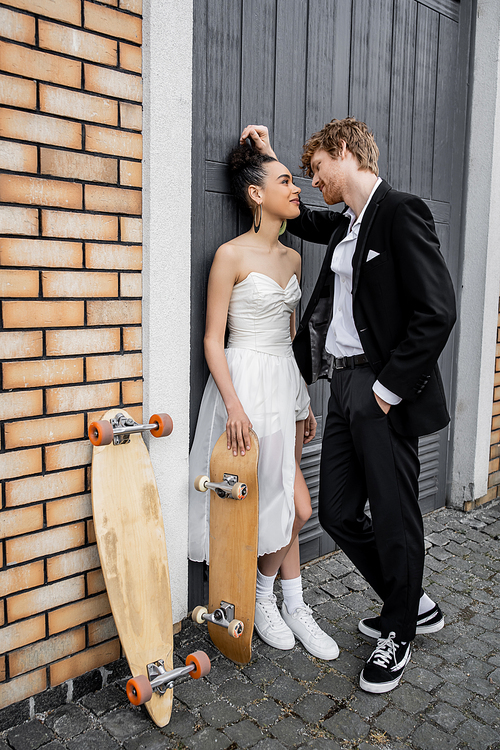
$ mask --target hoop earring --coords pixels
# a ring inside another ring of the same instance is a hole
[[[262,219],[262,204],[258,204],[254,214],[253,221],[253,225],[254,231],[256,234],[259,230],[261,225]],[[259,209],[260,207],[260,212],[258,224],[256,222],[257,213]]]
[[[286,219],[282,222],[278,235],[279,236],[283,235],[286,230],[287,226],[287,221]]]

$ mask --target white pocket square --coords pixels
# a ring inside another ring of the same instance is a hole
[[[366,262],[368,262],[373,259],[379,256],[381,254],[377,252],[372,250],[369,250],[367,257]]]

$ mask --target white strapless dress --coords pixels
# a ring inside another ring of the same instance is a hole
[[[269,276],[253,271],[243,281],[234,286],[228,310],[229,337],[225,353],[234,387],[259,439],[260,453],[258,470],[259,484],[259,556],[279,550],[290,542],[294,516],[295,440],[295,422],[306,418],[310,401],[305,383],[294,358],[290,334],[290,317],[302,295],[296,275],[292,276],[285,289]],[[190,456],[189,558],[194,561],[209,561],[209,511],[210,493],[198,493],[193,486],[195,476],[208,473],[211,453],[218,438],[226,430],[227,412],[215,382],[210,375],[201,403],[194,440]]]

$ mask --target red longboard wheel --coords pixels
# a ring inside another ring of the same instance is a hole
[[[238,638],[242,635],[244,628],[244,623],[234,618],[230,623],[228,628],[228,632],[229,636],[234,638]]]
[[[113,439],[113,427],[109,421],[98,421],[90,423],[88,430],[88,437],[92,444],[96,446],[112,444]]]
[[[189,675],[194,679],[198,679],[206,675],[210,672],[211,666],[210,660],[207,654],[202,651],[195,651],[187,656],[185,663],[187,667],[191,664],[195,664],[195,669]]]
[[[173,430],[173,422],[171,417],[166,413],[159,413],[151,416],[149,420],[149,424],[156,423],[157,427],[151,430],[151,434],[155,437],[162,437],[167,436],[171,434]]]
[[[133,705],[138,706],[147,702],[151,699],[153,692],[149,679],[143,675],[139,675],[136,677],[128,680],[126,687],[127,696],[129,700]]]

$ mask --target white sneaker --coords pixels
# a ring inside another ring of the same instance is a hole
[[[282,615],[284,620],[294,634],[302,643],[309,653],[318,658],[326,660],[332,660],[337,658],[339,654],[339,648],[335,641],[322,630],[313,618],[313,613],[311,608],[307,605],[300,606],[290,615],[288,612],[285,604],[282,605]]]
[[[255,622],[254,626],[257,633],[264,642],[273,647],[282,650],[289,650],[293,648],[295,644],[295,639],[291,630],[281,617],[276,602],[276,596],[273,594],[256,600],[255,615]]]

